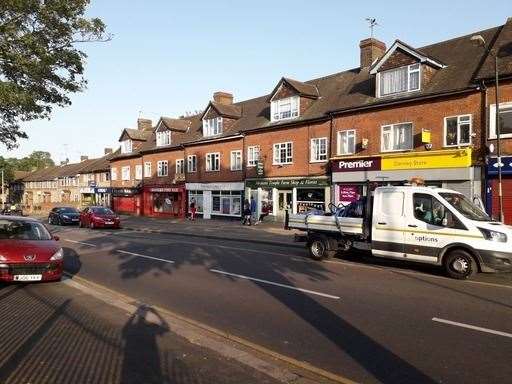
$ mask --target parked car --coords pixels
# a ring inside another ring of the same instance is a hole
[[[120,228],[120,219],[111,209],[99,206],[86,207],[80,214],[79,225],[81,227],[88,227],[92,229],[99,228]]]
[[[63,269],[63,250],[57,242],[59,238],[51,235],[44,225],[34,219],[23,217],[1,215],[0,220],[0,281],[14,282],[55,281],[61,280]]]
[[[49,213],[48,219],[48,223],[54,225],[77,224],[79,223],[80,213],[76,208],[72,207],[57,207],[52,209]]]
[[[2,215],[8,215],[23,216],[22,210],[20,205],[14,204],[5,204],[5,205],[2,211],[1,212]]]

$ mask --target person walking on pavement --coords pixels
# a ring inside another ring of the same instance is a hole
[[[193,221],[195,220],[196,208],[196,204],[195,199],[196,198],[192,197],[190,203],[190,220]]]
[[[243,218],[242,225],[245,225],[247,222],[250,227],[251,223],[251,207],[249,201],[246,199],[245,198],[244,205],[243,214]]]
[[[253,196],[251,196],[250,201],[251,219],[254,223],[255,225],[258,224],[257,209],[257,205],[256,201]]]

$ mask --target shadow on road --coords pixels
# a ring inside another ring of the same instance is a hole
[[[63,247],[64,255],[63,266],[64,264],[64,269],[71,277],[77,274],[80,270],[82,265],[79,254],[73,249],[67,247]]]

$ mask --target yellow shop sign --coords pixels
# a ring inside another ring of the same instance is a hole
[[[444,150],[439,151],[392,154],[383,155],[381,161],[381,170],[387,170],[423,169],[452,168],[461,168],[470,167],[472,161],[471,148],[462,149]]]

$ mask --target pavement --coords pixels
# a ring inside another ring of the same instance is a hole
[[[50,227],[60,238],[65,251],[65,268],[73,277],[93,282],[152,307],[178,315],[217,330],[229,340],[237,340],[244,345],[253,345],[258,351],[324,378],[329,377],[337,382],[390,383],[508,383],[512,374],[509,358],[512,354],[512,274],[492,275],[479,274],[473,281],[456,281],[444,277],[439,269],[415,264],[394,263],[356,254],[346,254],[344,258],[320,262],[309,261],[306,249],[279,242],[249,242],[246,233],[265,241],[271,227],[234,229],[235,223],[204,224],[208,231],[202,234],[198,223],[170,223],[169,226],[180,224],[192,232],[142,232],[127,230],[129,223],[124,217],[125,230],[92,230],[73,227]],[[215,230],[224,236],[209,237]]]
[[[233,359],[226,358],[207,348],[191,343],[173,332],[173,327],[159,311],[150,306],[136,304],[126,310],[108,304],[70,285],[68,280],[60,283],[46,283],[26,285],[0,285],[0,319],[2,325],[0,343],[0,383],[16,383],[134,383],[181,383],[185,384],[214,383],[278,383],[278,381]]]

